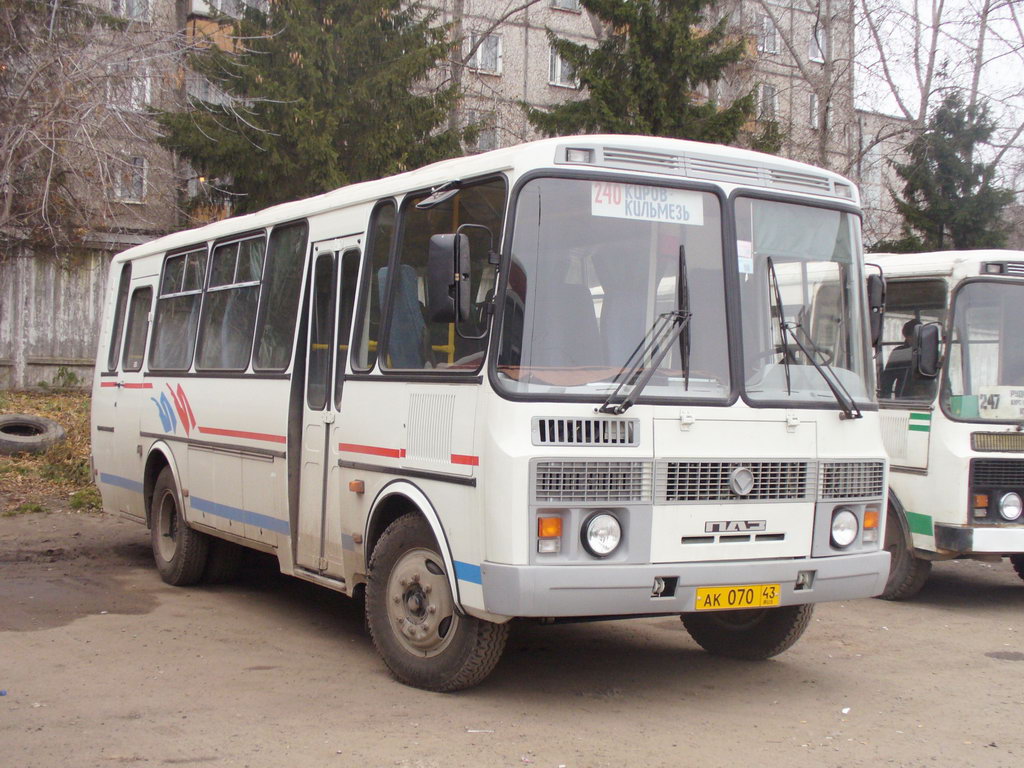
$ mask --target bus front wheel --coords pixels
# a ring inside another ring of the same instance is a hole
[[[911,543],[908,539],[901,521],[890,507],[887,514],[884,548],[890,553],[890,571],[884,590],[879,597],[886,600],[896,601],[911,599],[919,593],[929,577],[932,565],[930,561],[915,557]]]
[[[1018,576],[1022,579],[1024,579],[1024,554],[1016,554],[1008,556],[1012,565]]]
[[[208,536],[189,528],[182,515],[175,483],[170,468],[165,467],[160,473],[155,484],[151,502],[150,534],[155,563],[162,579],[167,583],[176,586],[185,586],[198,583],[202,578],[207,561],[208,547]]]
[[[508,625],[493,623],[458,613],[443,559],[428,523],[419,515],[407,514],[394,521],[381,536],[371,558],[366,591],[367,621],[375,647],[396,679],[408,685],[432,691],[445,692],[459,690],[478,684],[491,672],[500,659],[508,635]]]
[[[771,608],[718,611],[703,613],[688,613],[681,616],[682,623],[693,639],[705,650],[711,654],[746,660],[764,660],[777,655],[788,649],[802,636],[810,621],[813,611],[813,603]]]

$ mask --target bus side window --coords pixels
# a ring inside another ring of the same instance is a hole
[[[371,216],[366,253],[366,263],[361,292],[361,314],[353,341],[352,365],[355,370],[370,371],[377,361],[381,319],[381,307],[385,290],[384,282],[395,229],[396,209],[393,201],[388,200],[378,204]]]
[[[154,370],[189,370],[197,333],[202,294],[206,274],[207,250],[205,245],[190,251],[166,257],[157,303],[153,337],[150,353],[150,368]]]
[[[149,286],[135,290],[132,296],[128,316],[126,339],[124,349],[123,370],[127,372],[136,372],[142,368],[149,325],[149,315],[152,298],[152,290]]]
[[[296,325],[308,233],[308,224],[303,222],[273,228],[267,250],[253,358],[253,369],[259,371],[284,371],[290,365]]]
[[[401,241],[398,252],[398,262],[390,290],[384,367],[395,370],[442,369],[476,371],[482,363],[486,341],[479,339],[464,339],[456,333],[454,324],[445,322],[428,323],[425,318],[425,278],[430,237],[435,234],[453,233],[464,224],[482,225],[492,234],[477,228],[462,230],[469,240],[471,253],[470,274],[470,319],[459,327],[468,335],[479,335],[485,328],[488,317],[483,307],[493,298],[494,268],[488,263],[488,253],[492,246],[497,249],[503,223],[506,189],[505,180],[499,178],[468,186],[448,200],[425,209],[416,209],[416,203],[426,198],[426,193],[407,199],[402,209]]]
[[[250,359],[266,242],[263,235],[220,245],[214,249],[211,261],[210,279],[202,312],[196,360],[196,370],[246,370]]]
[[[127,306],[132,268],[131,261],[122,265],[119,283],[115,310],[108,354],[107,370],[111,372],[116,370],[120,354],[123,335],[125,314]]]
[[[360,255],[358,250],[351,249],[342,253],[340,268],[340,305],[338,314],[336,366],[334,399],[336,407],[340,408],[346,363],[348,356],[348,344],[354,312],[356,295],[355,291],[359,273]]]

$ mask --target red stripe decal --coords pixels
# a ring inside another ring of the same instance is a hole
[[[265,441],[275,443],[279,443],[283,444],[287,442],[287,438],[283,436],[261,433],[206,427],[198,427],[199,432],[205,434]]]
[[[471,455],[463,455],[451,454],[451,464],[477,466],[479,465],[479,457]]]
[[[124,383],[123,387],[127,389],[153,389],[153,384],[149,382],[145,382],[143,383]]]
[[[118,383],[115,381],[104,381],[99,385],[103,388],[113,387],[117,387]]]
[[[339,451],[346,452],[367,454],[395,458],[402,458],[405,454],[405,450],[355,444],[340,443],[338,447]]]

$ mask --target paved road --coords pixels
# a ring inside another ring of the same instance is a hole
[[[514,629],[507,654],[490,680],[477,689],[453,695],[429,694],[393,683],[372,648],[358,606],[345,598],[278,574],[268,560],[258,560],[232,585],[181,590],[163,585],[151,566],[145,529],[107,516],[47,514],[0,519],[0,690],[0,766],[72,766],[402,766],[413,768],[528,765],[573,768],[607,766],[1020,766],[1024,761],[1024,585],[1007,564],[943,563],[916,602],[896,603],[868,600],[820,606],[806,635],[791,651],[766,663],[743,663],[708,657],[689,639],[678,620],[669,618],[546,627],[524,623]]]

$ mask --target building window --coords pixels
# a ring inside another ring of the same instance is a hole
[[[777,117],[777,90],[776,86],[769,84],[760,84],[758,120],[764,122],[776,121]]]
[[[150,82],[148,71],[135,69],[130,62],[107,66],[107,101],[109,105],[117,109],[136,111],[142,111],[150,102]]]
[[[580,12],[580,0],[551,0],[551,7],[560,10],[576,12]]]
[[[777,31],[774,23],[768,15],[760,13],[757,17],[757,48],[758,52],[774,54],[778,52],[778,46]]]
[[[467,63],[468,67],[478,72],[497,75],[501,73],[502,59],[502,39],[500,35],[488,35],[483,37],[473,32],[469,39],[469,49],[473,52]]]
[[[115,199],[124,202],[142,202],[145,196],[146,186],[146,176],[147,166],[145,158],[137,156],[123,158],[112,170],[113,182],[113,195]]]
[[[476,127],[478,131],[475,142],[466,148],[471,151],[476,152],[490,151],[497,148],[496,114],[491,112],[476,110],[467,110],[467,125]]]
[[[809,125],[812,130],[818,130],[819,126],[820,112],[820,102],[818,96],[815,94],[811,94],[809,101]]]
[[[571,64],[564,59],[552,45],[550,52],[549,84],[561,87],[578,88],[579,82],[575,75],[575,71]]]
[[[828,40],[827,31],[818,25],[814,25],[808,47],[808,57],[810,61],[824,63],[828,50]]]
[[[111,0],[111,10],[112,14],[128,19],[136,21],[150,21],[150,0]]]

